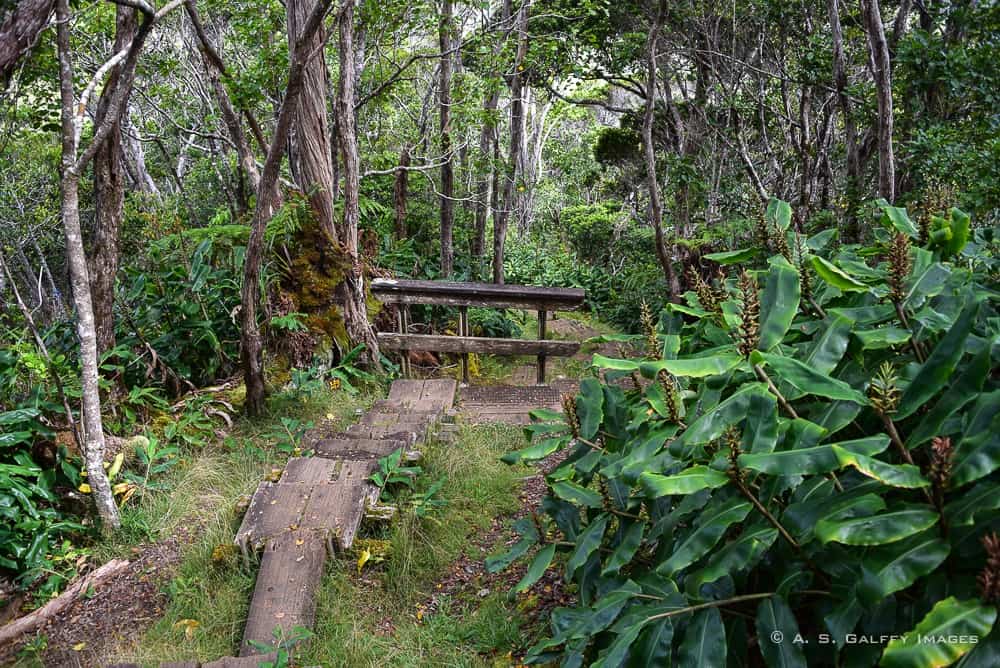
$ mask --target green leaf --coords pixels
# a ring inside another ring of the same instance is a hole
[[[710,504],[699,518],[698,525],[684,541],[674,549],[670,557],[655,569],[658,574],[669,576],[692,564],[710,551],[723,535],[730,525],[744,520],[751,508],[750,503],[741,499],[731,499],[725,502]]]
[[[597,492],[570,481],[562,481],[551,484],[552,491],[557,497],[578,505],[594,508],[599,508],[603,507],[603,497]]]
[[[598,368],[622,371],[637,371],[640,365],[639,361],[626,359],[612,358],[599,354],[594,354],[592,360],[591,365]]]
[[[724,576],[733,574],[754,562],[772,545],[778,534],[777,529],[762,525],[754,529],[747,529],[734,541],[715,551],[709,558],[705,567],[685,577],[685,585],[691,596],[698,596],[702,585],[713,582]]]
[[[555,552],[556,546],[553,542],[540,549],[533,560],[522,578],[513,589],[514,592],[521,592],[526,590],[538,581],[552,562]]]
[[[800,280],[797,270],[780,255],[769,259],[770,267],[761,299],[760,350],[769,350],[780,343],[790,326],[798,310],[800,301]]]
[[[645,522],[637,521],[631,524],[625,530],[621,540],[602,570],[602,575],[617,575],[620,569],[630,562],[641,544],[645,527]]]
[[[1000,508],[1000,484],[988,481],[983,481],[964,493],[959,497],[946,505],[944,509],[944,514],[950,526],[969,526],[973,525],[977,513],[993,510]]]
[[[757,453],[768,453],[773,451],[777,443],[778,430],[777,402],[774,396],[769,393],[751,395],[741,442],[741,447],[744,452]]]
[[[836,315],[823,321],[821,335],[817,337],[803,361],[808,366],[821,374],[829,374],[836,368],[846,351],[853,322],[842,316]]]
[[[33,419],[41,415],[39,410],[31,408],[24,408],[0,413],[0,425],[6,425],[22,423]]]
[[[723,374],[737,367],[744,360],[739,354],[732,354],[720,353],[707,356],[694,358],[663,360],[652,362],[642,362],[640,367],[644,376],[652,378],[662,369],[677,377],[690,377],[697,378]]]
[[[590,440],[594,438],[603,420],[603,409],[604,395],[600,382],[593,378],[586,378],[580,382],[580,392],[576,399],[577,412],[580,423],[580,434],[582,438]]]
[[[858,280],[836,265],[818,256],[813,255],[809,258],[813,268],[824,281],[843,292],[866,292],[870,289],[868,285]]]
[[[823,543],[836,542],[851,545],[880,545],[892,543],[906,538],[932,526],[938,521],[938,514],[931,510],[919,507],[912,507],[877,515],[839,520],[822,520],[816,524],[815,534]]]
[[[503,554],[487,558],[485,562],[486,570],[491,573],[495,573],[505,569],[522,556],[527,553],[528,549],[538,541],[537,535],[525,535],[516,543],[512,547],[509,551]]]
[[[757,394],[767,394],[766,386],[758,383],[748,383],[693,422],[688,427],[669,447],[671,454],[677,455],[683,452],[685,447],[709,442],[717,438],[730,426],[739,422],[745,418],[752,397]]]
[[[718,263],[724,265],[736,264],[748,261],[754,258],[757,253],[757,249],[752,248],[729,251],[706,254],[704,258]]]
[[[865,406],[869,402],[864,394],[856,390],[846,383],[829,375],[820,373],[799,361],[793,358],[755,351],[751,356],[751,361],[758,364],[761,360],[776,372],[779,379],[791,385],[802,394],[810,394],[831,399],[852,401]]]
[[[805,668],[807,664],[800,644],[792,641],[799,635],[799,629],[794,615],[784,599],[774,595],[762,601],[758,606],[756,620],[756,628],[760,649],[767,665],[772,668]]]
[[[890,205],[885,199],[879,198],[876,203],[882,211],[883,215],[881,219],[882,224],[889,228],[894,228],[900,232],[904,233],[912,239],[917,239],[919,236],[919,231],[914,223],[909,217],[905,208],[897,207]]]
[[[1000,413],[995,408],[1000,405],[1000,390],[980,396],[966,420],[962,435],[955,448],[952,460],[953,464],[950,482],[951,487],[956,488],[985,476],[1000,468]]]
[[[664,496],[678,494],[690,494],[705,489],[712,489],[720,487],[728,483],[730,479],[726,473],[699,464],[675,475],[667,476],[647,472],[640,475],[639,481],[649,498],[658,498]]]
[[[828,473],[844,466],[833,449],[837,447],[847,452],[867,456],[878,454],[888,447],[890,437],[882,435],[837,443],[763,454],[741,454],[738,460],[741,467],[773,475],[804,475]]]
[[[941,539],[936,531],[928,531],[884,548],[877,548],[869,552],[863,559],[863,565],[871,574],[871,580],[875,585],[875,590],[871,595],[872,600],[880,600],[913,584],[917,579],[932,572],[946,559],[950,552],[950,545]]]
[[[571,553],[566,565],[567,576],[571,578],[576,571],[587,562],[590,556],[601,544],[605,530],[610,518],[609,514],[603,513],[591,522],[577,538],[575,549]]]
[[[908,330],[893,326],[866,330],[857,331],[853,332],[854,336],[860,341],[863,350],[877,350],[889,348],[895,346],[903,345],[910,340],[912,333]]]
[[[646,626],[630,652],[628,668],[647,668],[653,666],[669,666],[673,637],[675,628],[670,618],[661,618]]]
[[[678,667],[683,668],[702,668],[714,666],[726,666],[727,641],[721,615],[718,609],[713,607],[700,611],[693,616],[688,626],[678,652]]]
[[[894,465],[833,445],[833,450],[842,466],[852,466],[863,474],[892,487],[909,488],[917,488],[929,486],[930,482],[923,477],[919,468],[910,464]]]
[[[505,463],[511,465],[523,462],[529,462],[543,459],[555,452],[567,443],[567,439],[563,437],[556,437],[542,440],[525,448],[504,454],[500,459]]]
[[[976,302],[965,307],[951,328],[946,332],[903,393],[896,415],[897,419],[904,419],[913,413],[944,387],[953,375],[956,367],[965,350],[965,343],[979,314],[981,302]]]
[[[976,636],[978,640],[986,637],[996,620],[997,610],[995,606],[982,605],[978,600],[960,601],[953,596],[938,602],[916,627],[901,638],[891,640],[883,652],[880,665],[886,668],[909,668],[917,666],[924,668],[935,668],[949,666],[975,647],[976,643],[971,641],[970,636]],[[928,639],[942,639],[935,642]],[[950,638],[957,641],[949,643]]]
[[[767,221],[772,225],[776,226],[783,231],[787,229],[791,223],[792,211],[790,204],[787,202],[774,197],[771,197],[768,203],[765,214]]]
[[[959,376],[924,417],[907,439],[907,447],[912,448],[925,442],[938,435],[944,422],[954,413],[980,394],[991,366],[990,347],[985,345],[983,349],[962,371]]]
[[[822,250],[831,241],[837,236],[838,231],[835,227],[831,227],[810,237],[806,241],[806,247],[814,251]]]

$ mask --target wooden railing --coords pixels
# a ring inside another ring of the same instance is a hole
[[[546,324],[548,311],[573,310],[583,305],[585,293],[582,289],[417,280],[375,279],[371,285],[371,293],[382,302],[399,306],[398,333],[380,332],[378,338],[381,349],[401,352],[403,374],[410,375],[408,352],[415,351],[456,353],[462,355],[463,382],[469,382],[468,354],[473,353],[504,355],[537,355],[537,383],[545,383],[546,357],[551,356],[571,356],[579,350],[579,342],[546,340]],[[475,307],[533,310],[538,311],[538,339],[528,340],[471,336],[467,309]],[[455,336],[409,334],[409,308],[410,304],[426,304],[459,307],[459,333]]]

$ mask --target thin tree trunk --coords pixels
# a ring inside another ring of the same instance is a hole
[[[499,102],[499,91],[494,91],[487,95],[483,106],[484,114],[489,120],[485,120],[480,131],[478,156],[483,170],[476,184],[476,198],[474,218],[474,231],[471,250],[474,278],[479,278],[483,270],[483,254],[485,250],[486,234],[486,224],[490,209],[490,188],[495,168],[493,157],[493,146],[497,140],[496,136],[497,128],[492,119]]]
[[[407,143],[401,150],[399,158],[399,166],[394,175],[394,193],[393,197],[395,217],[395,235],[397,240],[402,240],[408,237],[406,217],[407,213],[408,183],[408,168],[411,160],[410,147]]]
[[[873,76],[875,83],[878,112],[877,123],[877,132],[879,155],[879,195],[891,203],[895,198],[895,165],[893,143],[893,118],[891,80],[891,62],[878,0],[861,0],[861,6],[864,26],[868,42]]]
[[[264,246],[264,231],[278,203],[278,178],[289,131],[303,86],[303,71],[307,60],[313,53],[312,37],[319,29],[332,0],[318,0],[299,32],[300,36],[292,50],[285,93],[263,167],[258,195],[245,255],[243,281],[241,292],[241,358],[246,389],[245,407],[248,414],[256,417],[264,412],[265,389],[263,362],[263,342],[258,320],[258,311],[260,304],[260,277]]]
[[[13,3],[4,3],[3,11],[0,16],[3,20],[0,24],[0,82],[5,84],[17,63],[36,43],[40,34],[46,26],[54,4],[53,0],[21,0]]]
[[[359,206],[359,188],[360,170],[355,118],[355,63],[353,41],[355,0],[344,0],[338,19],[339,74],[337,104],[337,120],[343,178],[343,202],[344,216],[339,235],[351,266],[345,277],[345,300],[344,319],[348,336],[353,344],[363,344],[367,351],[368,361],[379,366],[379,350],[373,329],[368,319],[365,295],[363,268],[359,255],[358,232],[360,215]]]
[[[652,131],[656,98],[657,66],[656,56],[658,39],[666,11],[665,1],[661,0],[653,23],[650,28],[646,46],[647,73],[645,101],[642,129],[642,140],[650,202],[650,217],[654,230],[657,255],[669,287],[671,301],[677,301],[680,296],[680,288],[678,276],[673,266],[672,253],[666,243],[662,225],[663,211],[659,184],[656,171],[655,150]]]
[[[326,104],[326,95],[328,88],[328,76],[323,47],[326,41],[325,29],[321,26],[311,38],[310,46],[314,54],[304,68],[302,93],[297,108],[295,121],[291,129],[291,145],[290,162],[296,182],[308,194],[311,207],[320,228],[334,241],[338,239],[333,210],[333,170],[331,158],[330,134]],[[302,30],[314,0],[287,0],[286,5],[289,44],[290,48],[302,34]]]
[[[453,245],[454,207],[454,171],[451,153],[451,131],[450,122],[452,57],[451,53],[452,17],[452,0],[441,0],[441,13],[439,21],[439,47],[442,55],[439,70],[439,99],[440,145],[444,158],[441,168],[440,227],[440,261],[442,277],[447,278],[453,273],[454,250]]]
[[[527,23],[532,0],[524,0],[519,10],[516,29],[518,44],[510,81],[511,100],[510,123],[510,143],[503,188],[502,208],[494,213],[493,258],[493,283],[504,284],[504,252],[509,220],[514,213],[516,198],[515,185],[518,174],[517,167],[522,152],[524,125],[524,106],[523,91],[524,85],[522,70],[528,47]]]
[[[122,118],[128,107],[128,99],[126,95],[116,115],[111,118],[112,130],[98,148],[93,162],[95,211],[94,251],[90,259],[89,269],[98,351],[101,355],[115,347],[114,289],[119,260],[119,235],[124,213],[125,174],[123,169]],[[136,9],[122,5],[116,5],[116,30],[113,52],[118,53],[131,44],[137,30]],[[99,125],[108,114],[108,109],[124,64],[120,63],[112,68],[98,102],[95,121]]]
[[[833,79],[845,132],[845,140],[847,171],[847,192],[848,206],[846,228],[844,237],[847,242],[859,240],[860,232],[857,223],[856,203],[861,199],[861,164],[857,129],[851,100],[847,92],[847,80],[842,31],[839,14],[839,0],[828,0],[828,9],[833,45]]]

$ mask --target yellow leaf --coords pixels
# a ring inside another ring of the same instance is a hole
[[[181,619],[173,624],[174,629],[184,627],[185,637],[189,640],[193,639],[195,630],[200,626],[200,622],[193,619]]]
[[[304,544],[304,539],[297,539],[295,542],[296,546],[300,546]]]
[[[82,493],[86,494],[92,492],[91,487],[88,483],[83,483],[79,485],[78,490]]]
[[[357,565],[358,573],[360,574],[364,566],[371,558],[372,554],[368,549],[361,550],[361,552],[357,561]]]
[[[327,413],[325,417],[326,417],[326,419],[330,421],[334,421],[336,419],[334,414],[332,413]]]
[[[86,646],[86,642],[81,642],[72,646],[73,650],[78,652],[83,650]]]
[[[119,494],[123,494],[131,488],[132,484],[128,482],[124,482],[116,484],[112,487],[113,494],[117,495]]]
[[[119,452],[115,457],[111,466],[108,471],[108,475],[109,479],[113,479],[116,477],[120,470],[124,461],[124,452]]]

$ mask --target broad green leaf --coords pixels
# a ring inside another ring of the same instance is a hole
[[[783,231],[789,227],[792,217],[792,210],[789,203],[775,197],[771,197],[766,208],[765,215],[769,223],[776,226]]]
[[[627,668],[648,668],[654,666],[664,666],[669,665],[674,631],[674,627],[671,618],[662,618],[654,621],[646,626],[631,650]]]
[[[41,412],[36,409],[30,408],[24,408],[0,413],[0,425],[5,425],[16,424],[28,421],[39,416]]]
[[[936,262],[927,266],[917,274],[910,287],[903,302],[904,309],[918,309],[926,300],[938,295],[945,289],[952,272],[948,265]]]
[[[838,447],[846,452],[868,456],[880,453],[888,447],[889,437],[884,434],[855,440],[806,448],[761,454],[741,454],[738,461],[742,467],[773,475],[806,475],[826,473],[837,470],[843,466],[834,449]]]
[[[918,238],[919,232],[915,224],[909,217],[905,208],[892,206],[885,199],[879,198],[876,203],[882,211],[883,215],[881,219],[882,224],[889,228],[894,228],[900,232],[904,233],[912,239]]]
[[[906,418],[917,410],[945,386],[953,374],[965,350],[965,343],[980,311],[981,301],[965,306],[953,325],[943,336],[911,382],[903,392],[897,412],[898,419]]]
[[[1000,412],[996,411],[1000,403],[1000,390],[987,394],[981,395],[954,450],[952,472],[950,483],[951,487],[956,488],[981,478],[1000,468]]]
[[[799,635],[799,629],[794,615],[782,597],[772,596],[762,601],[758,606],[756,618],[756,628],[760,649],[767,665],[771,668],[805,668],[807,664],[800,644],[792,641]]]
[[[925,442],[938,435],[943,424],[952,414],[977,397],[982,390],[986,378],[990,371],[991,364],[989,347],[985,347],[962,371],[959,376],[924,417],[907,439],[907,447],[912,448]]]
[[[735,540],[716,551],[710,556],[705,567],[685,577],[685,585],[691,596],[698,596],[701,585],[713,582],[724,576],[736,573],[755,561],[772,545],[778,534],[777,529],[762,525],[754,529],[747,529]]]
[[[743,452],[758,453],[765,453],[772,452],[776,446],[778,437],[778,425],[777,402],[774,396],[769,393],[752,395],[749,402],[745,424],[743,431],[741,445]]]
[[[501,459],[504,463],[512,465],[521,462],[528,462],[540,460],[550,455],[559,449],[567,442],[566,438],[557,437],[544,439],[523,449],[504,454]]]
[[[767,394],[766,386],[758,383],[748,383],[693,422],[688,427],[670,446],[670,452],[676,456],[688,446],[709,442],[717,438],[730,426],[739,422],[745,418],[752,396],[756,394]]]
[[[619,668],[629,655],[633,645],[643,629],[643,624],[637,622],[626,626],[595,662],[591,664],[590,668]]]
[[[894,308],[891,304],[879,304],[881,305],[838,308],[832,308],[828,310],[828,313],[845,317],[853,321],[859,326],[869,326],[883,323],[892,319],[896,316]]]
[[[883,545],[902,540],[934,525],[938,520],[937,512],[923,508],[913,507],[872,516],[853,518],[842,520],[822,520],[816,524],[815,534],[823,543],[836,542],[851,545]]]
[[[602,575],[616,575],[622,567],[630,562],[641,544],[645,526],[645,522],[637,521],[631,524],[625,530],[620,543],[615,549],[602,570]]]
[[[837,236],[838,231],[835,227],[831,227],[810,237],[806,241],[806,247],[814,251],[822,250],[831,240]]]
[[[884,349],[905,344],[910,340],[912,333],[908,330],[893,326],[866,330],[854,331],[853,334],[860,342],[863,350],[877,350]]]
[[[775,347],[783,338],[791,325],[799,307],[800,297],[800,280],[797,270],[780,255],[769,259],[770,266],[761,300],[761,315],[759,348],[765,351]]]
[[[678,667],[683,668],[704,668],[714,666],[726,666],[727,643],[724,628],[719,610],[713,607],[695,613],[688,626],[683,640],[678,651]]]
[[[539,580],[552,561],[555,553],[556,547],[555,543],[550,543],[539,550],[523,577],[514,588],[513,592],[521,592],[526,590]]]
[[[594,508],[599,508],[603,507],[603,497],[597,492],[570,481],[561,481],[551,484],[552,491],[557,497],[578,505]]]
[[[965,492],[960,496],[946,505],[944,509],[944,514],[950,526],[969,526],[973,525],[977,513],[993,510],[1000,508],[1000,484],[988,481],[983,481]]]
[[[744,360],[740,355],[723,353],[703,357],[642,362],[640,367],[644,376],[649,377],[654,377],[658,371],[664,369],[676,377],[690,377],[697,378],[725,373],[737,367]]]
[[[854,389],[846,383],[828,375],[820,373],[799,361],[793,358],[755,351],[751,357],[751,361],[755,363],[765,362],[776,373],[777,378],[787,383],[803,394],[810,394],[831,399],[852,401],[865,406],[868,402],[864,394]]]
[[[712,489],[720,487],[728,483],[730,479],[726,473],[699,464],[675,475],[667,476],[647,472],[640,475],[639,481],[644,490],[650,498],[658,498],[662,496],[678,494],[690,494],[705,489]]]
[[[485,562],[486,570],[491,573],[495,573],[505,569],[511,564],[525,554],[531,546],[537,543],[538,539],[537,535],[525,535],[516,543],[512,547],[509,551],[503,554],[487,558]]]
[[[910,464],[893,465],[834,445],[833,450],[842,466],[852,466],[863,474],[892,487],[909,488],[916,488],[929,486],[930,482],[923,477],[918,467]]]
[[[866,292],[870,289],[868,285],[858,280],[839,267],[821,257],[813,255],[809,258],[813,268],[824,281],[843,292]]]
[[[730,525],[743,521],[751,509],[750,503],[741,499],[731,499],[725,502],[710,504],[703,512],[698,521],[698,525],[684,541],[674,549],[670,557],[655,569],[658,574],[669,576],[692,564],[710,551],[723,535]]]
[[[822,325],[823,329],[821,335],[817,337],[803,360],[806,365],[818,372],[824,374],[829,374],[835,369],[846,351],[853,322],[842,316],[836,315],[823,321]]]
[[[910,586],[919,578],[932,572],[946,559],[950,552],[950,545],[941,539],[937,532],[932,530],[882,548],[877,548],[868,552],[863,559],[863,565],[870,574],[875,591],[872,592],[871,600],[879,600]]]
[[[997,611],[995,606],[983,605],[977,600],[960,601],[953,596],[938,602],[913,630],[899,638],[891,640],[883,652],[880,665],[886,668],[910,668],[916,666],[923,668],[937,668],[951,665],[977,644],[971,641],[970,635],[982,639],[989,633],[996,619]],[[957,642],[948,642],[954,637]]]
[[[599,354],[594,354],[591,362],[592,366],[599,368],[622,371],[638,371],[640,364],[639,360],[612,358]]]
[[[530,410],[529,415],[532,420],[543,422],[549,422],[553,421],[560,422],[565,422],[565,415],[560,411],[544,408]]]
[[[738,264],[753,259],[758,251],[752,247],[747,249],[743,249],[706,254],[704,258],[718,263],[722,265]]]
[[[711,315],[711,313],[703,309],[691,307],[680,304],[670,303],[665,307],[671,311],[688,315],[698,318],[703,318]]]
[[[569,578],[587,561],[590,556],[601,544],[610,516],[606,513],[600,515],[585,528],[577,538],[575,548],[570,555],[566,565],[566,572]]]
[[[600,382],[594,378],[586,378],[580,382],[580,390],[576,400],[577,414],[580,421],[580,436],[585,439],[593,439],[597,432],[604,417],[603,410],[604,395]]]

